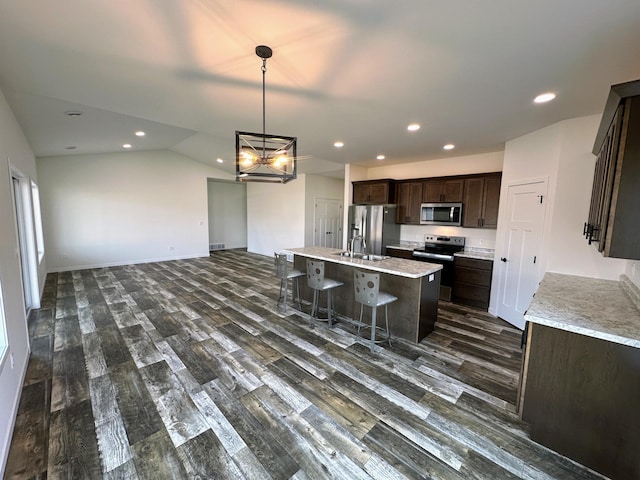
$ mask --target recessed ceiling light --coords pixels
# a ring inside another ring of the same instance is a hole
[[[221,164],[222,162],[223,164],[224,160],[220,158],[218,158],[217,157],[216,162]]]
[[[128,149],[132,148],[132,145],[127,143],[128,144],[123,144],[122,147],[126,149]]]
[[[545,103],[550,101],[556,98],[556,94],[551,92],[547,92],[549,93],[544,93],[537,96],[534,100],[535,103]]]
[[[334,147],[338,148],[342,148],[344,146],[344,142],[340,141],[336,141],[335,143],[334,141]]]
[[[385,155],[379,154],[381,155],[377,155],[376,159],[379,160],[384,160],[386,158]]]
[[[447,144],[443,146],[443,149],[446,150],[451,150],[455,148],[455,145],[453,144]]]
[[[136,130],[135,135],[139,137],[143,137],[147,134],[143,131],[137,131]]]
[[[407,130],[410,131],[416,131],[420,129],[420,125],[416,123],[412,123],[407,126]]]
[[[79,111],[66,111],[65,114],[66,115],[71,118],[77,118],[83,115],[83,112]]]

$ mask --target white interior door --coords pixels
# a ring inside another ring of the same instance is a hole
[[[541,279],[541,274],[539,253],[541,249],[546,203],[547,181],[538,181],[530,183],[509,186],[507,196],[507,209],[504,248],[500,257],[496,259],[500,261],[503,269],[502,274],[502,287],[499,293],[498,304],[498,316],[520,328],[524,328],[524,313],[528,307]]]
[[[314,219],[314,246],[319,246],[333,248],[342,248],[342,242],[343,205],[341,200],[333,199],[320,198],[316,199]]]

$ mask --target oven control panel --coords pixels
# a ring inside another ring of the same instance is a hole
[[[449,236],[429,235],[425,235],[424,239],[426,243],[449,244],[447,245],[464,246],[465,244],[465,237]]]

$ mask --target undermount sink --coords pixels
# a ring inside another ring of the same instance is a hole
[[[367,254],[352,252],[347,251],[337,252],[336,256],[337,255],[347,257],[354,258],[371,261],[378,261],[385,260],[391,258],[390,256],[381,255]]]

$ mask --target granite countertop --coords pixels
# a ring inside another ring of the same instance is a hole
[[[544,277],[524,317],[527,321],[634,347],[640,348],[640,312],[637,302],[637,288],[623,275],[620,282],[567,275],[547,272]]]
[[[419,278],[436,272],[442,269],[442,265],[416,261],[392,257],[384,260],[374,261],[339,256],[338,254],[344,250],[340,249],[320,247],[303,247],[301,248],[288,248],[283,251],[297,255],[317,259],[339,264],[353,266],[367,270],[390,274],[410,278]]]
[[[495,256],[495,249],[470,248],[465,248],[465,251],[455,253],[454,255],[459,257],[476,259],[493,261]]]

